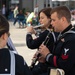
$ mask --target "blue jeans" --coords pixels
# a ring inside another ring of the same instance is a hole
[[[14,22],[13,25],[15,25],[18,19],[16,18],[14,18]]]
[[[26,20],[18,20],[19,25],[21,25],[22,22],[23,27],[25,23],[26,25]]]

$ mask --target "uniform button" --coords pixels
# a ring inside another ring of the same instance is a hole
[[[8,71],[7,67],[5,70],[6,71]]]

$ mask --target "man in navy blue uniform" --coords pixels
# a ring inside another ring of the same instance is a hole
[[[69,9],[65,6],[58,6],[60,7],[56,7],[52,9],[51,14],[51,21],[52,19],[51,23],[54,29],[54,31],[59,32],[60,32],[59,36],[58,36],[56,44],[55,42],[55,47],[52,52],[50,52],[51,48],[50,51],[46,46],[42,44],[39,48],[39,53],[41,53],[43,59],[45,59],[45,61],[39,59],[40,62],[46,62],[55,68],[59,68],[64,70],[65,71],[65,75],[75,75],[75,59],[74,61],[75,55],[75,28],[72,26],[71,21],[71,15]]]

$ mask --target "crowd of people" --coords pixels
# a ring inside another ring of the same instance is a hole
[[[71,23],[71,14],[69,9],[65,6],[57,6],[59,7],[51,8],[45,8],[41,10],[38,14],[38,18],[39,22],[42,26],[41,27],[42,31],[39,35],[39,36],[34,39],[33,38],[32,34],[35,34],[35,36],[37,32],[34,30],[33,26],[28,26],[27,28],[27,32],[26,39],[27,47],[33,50],[36,49],[37,49],[37,52],[34,54],[33,59],[34,61],[34,58],[37,59],[35,62],[38,61],[38,63],[36,66],[34,62],[34,64],[35,65],[30,64],[32,65],[32,69],[29,68],[27,64],[24,60],[23,57],[18,54],[13,52],[14,51],[9,50],[9,48],[5,48],[5,47],[7,44],[7,42],[9,47],[10,46],[8,42],[9,40],[8,41],[10,35],[9,28],[9,24],[7,20],[4,16],[0,15],[0,50],[1,48],[0,52],[1,60],[0,64],[1,68],[0,70],[0,74],[4,74],[21,75],[51,75],[48,73],[52,72],[50,71],[52,68],[57,69],[55,68],[62,69],[65,73],[64,75],[74,75],[75,73],[75,59],[74,61],[75,49],[74,51],[75,47],[75,28]],[[17,15],[20,16],[19,12],[17,11],[17,14],[15,15],[17,18]],[[63,75],[61,72],[57,75]],[[18,20],[17,19],[16,17],[14,23]],[[20,25],[21,21],[20,23],[21,19],[19,22],[19,26]],[[21,22],[23,23],[26,23],[26,21]],[[22,13],[22,11],[20,11],[21,15]],[[19,8],[17,6],[17,8],[15,10]],[[13,67],[12,65],[13,63]]]
[[[30,12],[19,8],[19,6],[17,4],[14,8],[10,7],[9,11],[6,7],[4,3],[2,9],[2,10],[2,14],[10,21],[13,21],[13,25],[16,25],[16,22],[18,22],[19,28],[25,28],[28,24],[33,25],[38,25],[39,23],[38,18],[38,14],[37,10],[39,9],[35,8],[33,12]]]
[[[17,24],[15,23],[18,22],[19,26],[19,28],[25,28],[28,24],[32,25],[36,24],[37,26],[39,22],[38,21],[38,13],[35,13],[35,10],[34,12],[30,12],[26,11],[26,13],[24,10],[24,13],[22,9],[18,9],[20,8],[17,6],[16,6],[13,11],[14,12],[9,14],[14,14],[13,15],[13,19],[14,19],[13,25]],[[10,17],[9,20],[11,20]],[[10,16],[11,15],[9,15],[9,16]],[[11,18],[12,18],[12,17],[11,16]]]

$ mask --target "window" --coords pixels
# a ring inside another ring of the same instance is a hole
[[[11,0],[11,4],[18,4],[19,2],[19,0]]]

